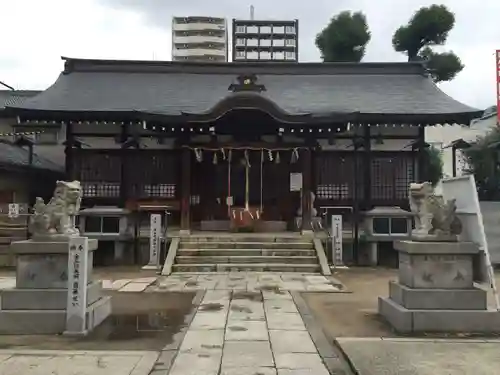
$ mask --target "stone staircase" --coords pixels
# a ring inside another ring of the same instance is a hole
[[[313,240],[298,236],[293,237],[248,235],[242,236],[230,236],[196,237],[192,236],[180,240],[173,267],[173,272],[217,272],[240,271],[260,271],[287,272],[320,273],[320,267]]]

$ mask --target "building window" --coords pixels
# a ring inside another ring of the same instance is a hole
[[[295,46],[296,44],[296,40],[294,39],[286,39],[285,41],[285,45],[288,46]]]
[[[271,27],[269,26],[261,26],[260,29],[260,33],[263,34],[270,34],[271,32]]]
[[[239,46],[245,46],[245,44],[246,40],[243,38],[237,38],[236,41],[236,45]]]
[[[257,34],[259,32],[259,28],[256,26],[248,26],[247,29],[247,33],[252,33]]]
[[[252,39],[247,39],[247,46],[250,46],[254,47],[258,46],[259,42],[259,40],[254,38],[250,38]]]
[[[295,34],[296,31],[295,26],[286,26],[285,31],[288,34]]]
[[[274,60],[284,60],[284,53],[282,52],[273,52],[273,56],[272,56]]]
[[[236,33],[245,33],[246,31],[246,27],[244,26],[236,26]]]
[[[119,227],[120,217],[110,217],[90,216],[85,217],[85,233],[119,233]]]
[[[246,56],[246,52],[244,51],[236,51],[236,58],[245,58]]]
[[[260,59],[263,60],[270,60],[271,58],[271,53],[267,51],[261,51],[260,54]]]
[[[291,52],[287,51],[285,53],[285,59],[288,60],[295,60],[295,56],[296,56],[295,52]]]
[[[260,39],[259,44],[261,45],[259,46],[266,47],[270,47],[271,45],[271,40],[269,39]]]
[[[44,131],[41,133],[39,133],[35,135],[35,143],[38,144],[57,144],[58,142],[58,132],[56,131]]]
[[[259,58],[259,52],[255,51],[249,51],[247,54],[247,59],[252,60],[258,60]]]
[[[274,39],[273,42],[273,46],[279,47],[283,47],[284,45],[284,40],[282,39]]]
[[[373,233],[376,235],[408,235],[408,222],[407,218],[401,217],[395,217],[391,218],[385,217],[373,217]]]
[[[273,29],[273,33],[278,34],[283,34],[285,30],[286,29],[282,26],[274,26]]]

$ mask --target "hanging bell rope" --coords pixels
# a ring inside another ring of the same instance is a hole
[[[295,147],[292,151],[291,158],[291,163],[296,163],[298,161],[299,157],[298,149],[296,148]]]
[[[194,150],[196,160],[198,161],[196,162],[201,162],[202,160],[202,151],[200,149],[196,148]]]

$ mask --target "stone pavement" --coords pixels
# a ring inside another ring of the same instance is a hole
[[[219,290],[208,290],[205,295],[175,355],[170,356],[171,364],[164,363],[165,367],[153,371],[153,375],[252,375],[256,374],[269,375],[328,375],[329,373],[307,329],[290,293],[269,291],[255,292]]]
[[[148,375],[153,367],[158,357],[158,353],[154,352],[134,351],[61,351],[36,350],[0,350],[0,375],[121,375]]]
[[[337,292],[342,291],[343,286],[340,282],[331,277],[327,277],[316,274],[309,274],[278,272],[230,272],[228,273],[175,273],[169,276],[159,278],[156,286],[155,291],[182,291],[205,290],[228,290],[245,291],[278,290],[307,292]]]
[[[472,374],[477,375],[495,375],[500,373],[500,340],[454,339],[422,339],[400,338],[338,338],[337,341],[359,375],[433,375],[437,374],[456,375]]]

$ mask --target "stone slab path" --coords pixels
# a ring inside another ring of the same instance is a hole
[[[37,350],[0,350],[0,375],[77,375],[149,375],[158,357],[158,353],[154,352],[132,351],[62,351]]]
[[[165,368],[163,374],[174,375],[252,375],[256,374],[269,375],[328,375],[329,373],[303,321],[291,294],[287,291],[283,292],[264,291],[260,292],[217,290],[208,290],[205,295],[167,372]]]
[[[333,278],[315,274],[288,273],[272,272],[232,272],[228,273],[175,273],[169,276],[160,277],[157,282],[154,291],[185,291],[208,290],[224,290],[247,291],[252,292],[263,290],[279,290],[303,292],[338,292],[342,291],[343,287],[341,283]]]

